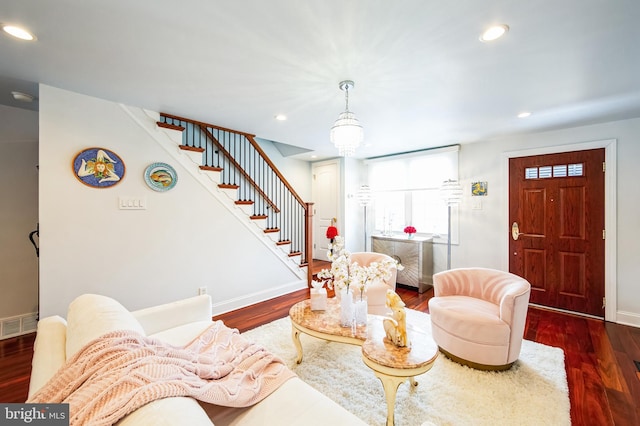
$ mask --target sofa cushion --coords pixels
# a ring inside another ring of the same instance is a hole
[[[145,335],[144,329],[133,315],[117,301],[105,296],[93,294],[85,294],[78,297],[69,305],[67,317],[66,359],[72,357],[75,353],[92,340],[112,331],[121,330],[131,330]]]
[[[134,411],[115,424],[118,426],[174,426],[178,425],[199,426],[213,426],[213,423],[195,399],[187,397],[172,397],[156,400],[151,402]]]
[[[160,332],[148,335],[150,336],[175,346],[185,346],[205,331],[212,323],[212,321],[198,321],[167,329]]]
[[[30,397],[45,384],[66,361],[65,351],[66,337],[66,321],[59,316],[51,316],[39,320],[37,326],[37,337],[34,343],[31,374],[30,379],[28,396]]]
[[[311,426],[344,426],[365,425],[365,423],[356,416],[342,407],[327,396],[321,393],[298,377],[294,377],[286,382],[275,392],[253,406],[244,408],[226,407],[204,403],[200,403],[216,426],[276,425],[281,426],[296,426],[300,425]]]
[[[447,331],[451,335],[463,340],[485,345],[503,346],[508,345],[510,334],[510,327],[499,318],[499,307],[489,302],[479,299],[463,296],[448,296],[446,297],[432,298],[429,302],[429,308],[431,319],[433,325]]]

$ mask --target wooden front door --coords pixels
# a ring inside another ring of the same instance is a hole
[[[509,160],[509,213],[512,226],[509,250],[509,271],[527,279],[532,284],[531,303],[603,317],[604,313],[604,168],[605,149],[590,150],[516,158]]]

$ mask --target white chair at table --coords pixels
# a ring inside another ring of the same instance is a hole
[[[392,267],[392,271],[387,281],[376,281],[367,285],[366,291],[368,314],[384,315],[391,312],[386,306],[386,293],[388,289],[396,290],[397,267]],[[368,266],[372,263],[377,262],[381,262],[385,260],[394,260],[389,256],[383,253],[369,252],[357,252],[351,254],[350,259],[351,263],[356,263],[361,266]],[[359,295],[355,294],[356,298]]]

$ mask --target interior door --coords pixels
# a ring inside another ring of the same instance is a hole
[[[326,231],[332,220],[338,218],[339,182],[339,171],[337,162],[316,164],[312,168],[312,198],[314,203],[313,240],[313,259],[327,260],[327,253],[329,241],[326,237]],[[344,229],[340,227],[340,223],[337,223],[338,230],[341,235]]]
[[[511,227],[509,271],[527,279],[532,284],[531,299],[532,303],[603,317],[604,313],[604,170],[605,149],[590,150],[516,158],[509,159],[509,211]]]

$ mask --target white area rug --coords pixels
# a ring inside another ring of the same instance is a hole
[[[563,350],[529,341],[524,341],[519,360],[508,372],[481,372],[452,362],[441,354],[430,371],[416,378],[419,384],[415,389],[407,382],[400,385],[396,399],[395,424],[401,426],[421,425],[426,422],[441,426],[446,425],[570,425],[570,408]],[[361,347],[338,343],[331,343],[305,335],[301,336],[304,358],[300,365],[295,364],[296,351],[292,341],[290,319],[283,318],[243,334],[280,356],[299,377],[371,425],[384,425],[386,421],[386,402],[381,383],[361,360]]]

